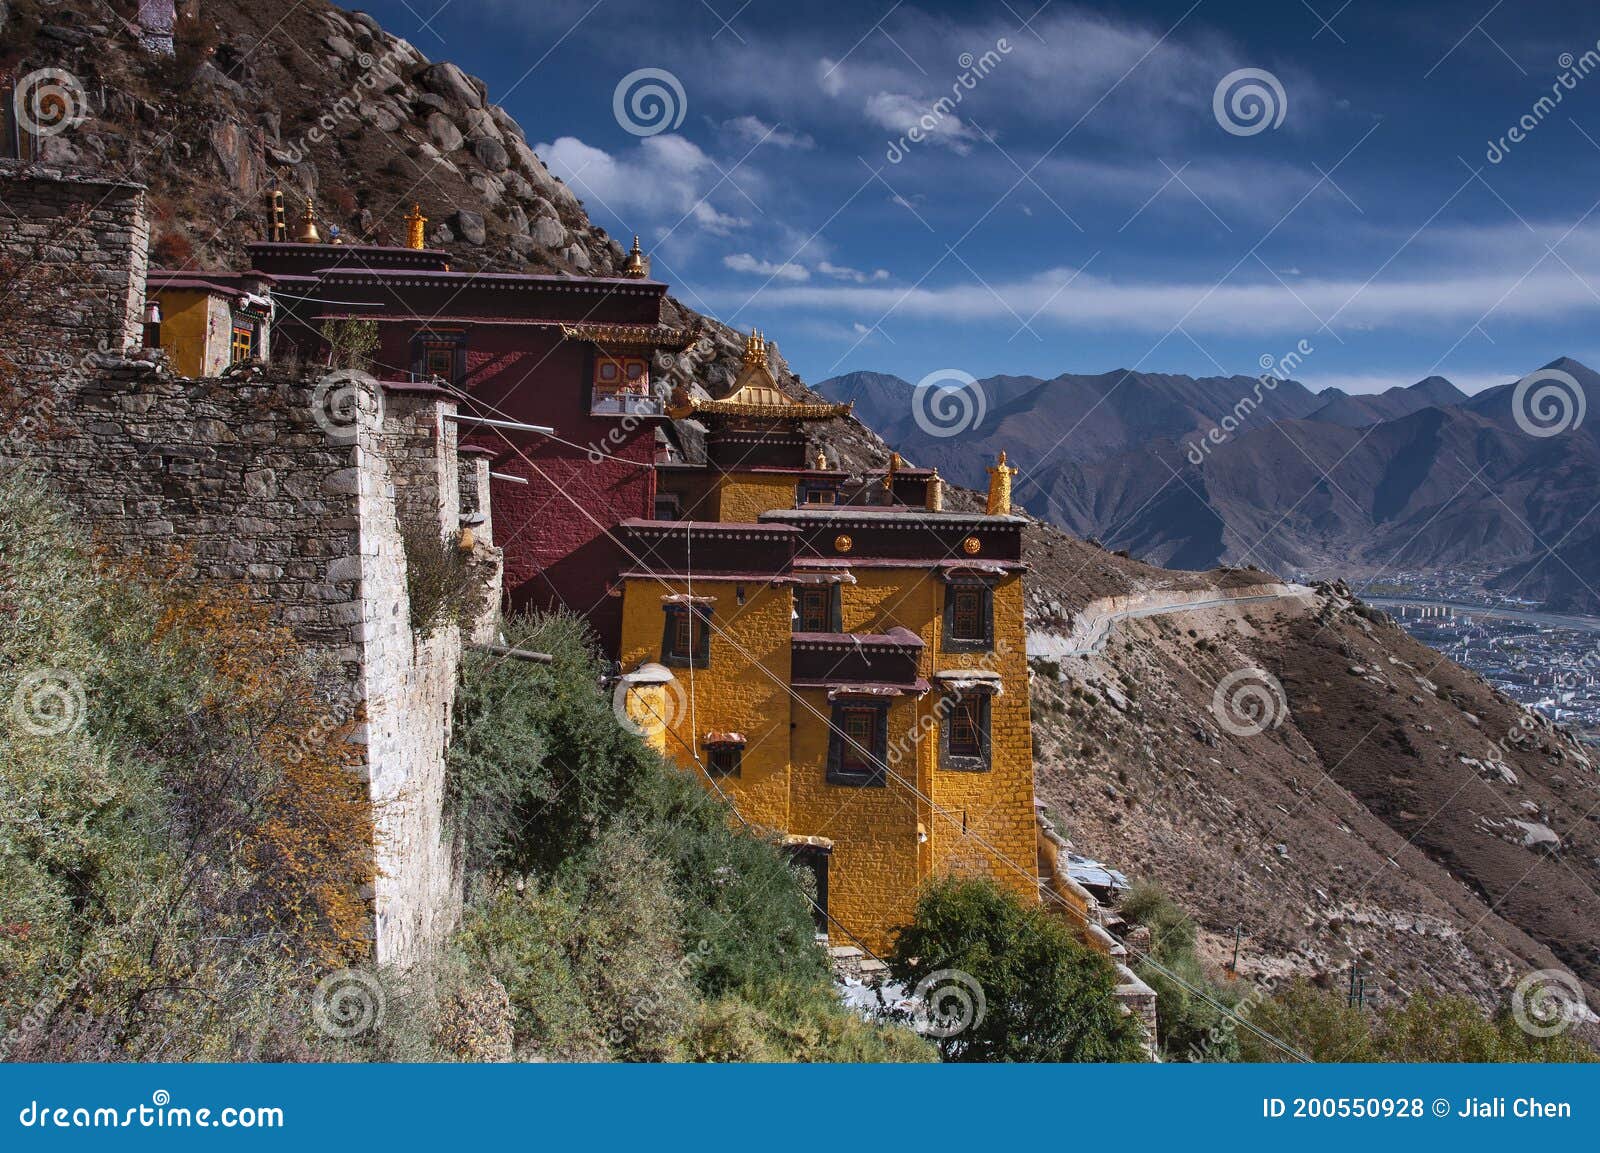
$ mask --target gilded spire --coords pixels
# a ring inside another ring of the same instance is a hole
[[[287,226],[285,217],[284,200],[282,191],[274,188],[268,196],[269,214],[268,239],[273,242],[283,242],[287,240]]]
[[[768,363],[766,342],[762,334],[757,330],[752,330],[745,347],[743,357],[743,367],[747,369],[759,367],[766,367]]]
[[[1002,450],[999,454],[997,465],[987,469],[990,479],[986,511],[988,515],[1011,515],[1012,478],[1021,470],[1008,466],[1006,453]]]
[[[314,208],[311,199],[307,196],[299,230],[295,237],[296,242],[314,244],[321,243],[322,238],[317,226]]]
[[[412,211],[404,219],[407,226],[407,245],[410,249],[419,250],[425,248],[425,229],[429,219],[420,212],[420,204],[414,203]]]
[[[650,259],[643,254],[638,235],[634,234],[632,247],[627,255],[622,270],[622,275],[629,278],[644,279],[650,276]]]

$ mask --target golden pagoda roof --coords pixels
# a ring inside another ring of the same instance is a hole
[[[692,398],[681,387],[674,392],[668,414],[677,419],[700,415],[715,415],[780,420],[821,420],[847,415],[854,406],[850,403],[807,403],[793,399],[777,384],[769,366],[765,339],[760,332],[753,332],[747,340],[743,356],[743,366],[730,393],[719,399]]]

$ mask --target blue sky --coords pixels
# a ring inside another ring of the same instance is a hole
[[[601,225],[621,237],[636,231],[681,300],[736,326],[764,328],[806,380],[867,368],[915,380],[938,370],[1049,375],[1129,367],[1149,371],[1254,374],[1304,341],[1310,349],[1295,375],[1310,385],[1369,392],[1438,372],[1474,392],[1567,354],[1600,367],[1600,8],[1585,3],[1411,4],[1362,0],[1101,4],[1000,0],[989,3],[565,0],[397,0],[369,10],[433,60],[449,59],[482,78]],[[613,111],[620,82],[641,68],[667,72],[668,123]],[[1241,84],[1266,95],[1267,122],[1236,109],[1229,104]],[[1271,78],[1244,77],[1218,91],[1225,77],[1248,68]]]

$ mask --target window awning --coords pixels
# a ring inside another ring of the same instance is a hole
[[[662,595],[660,599],[663,605],[715,605],[717,597],[694,595],[684,593]]]
[[[906,695],[920,695],[929,689],[928,681],[918,678],[914,683],[903,685],[879,684],[836,684],[828,688],[828,700],[833,701],[842,697],[896,697]],[[795,687],[806,687],[797,683]]]
[[[745,735],[734,731],[712,731],[705,734],[701,741],[704,747],[733,746],[744,747],[747,742]]]
[[[1000,696],[1003,692],[1003,682],[999,672],[981,668],[956,668],[937,671],[934,676],[947,688],[963,693],[973,691],[990,692]]]

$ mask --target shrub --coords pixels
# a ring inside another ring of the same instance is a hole
[[[329,363],[331,368],[364,371],[370,369],[379,345],[377,321],[357,318],[324,321],[321,330],[322,337],[329,347]]]
[[[323,708],[305,668],[284,657],[289,639],[256,616],[240,593],[181,582],[164,569],[107,566],[95,559],[34,478],[8,469],[0,479],[0,698],[35,700],[38,713],[8,708],[0,722],[0,886],[6,894],[8,931],[0,934],[0,1016],[11,1033],[11,1056],[27,1059],[210,1059],[306,1057],[305,995],[315,970],[366,955],[364,885],[370,880],[369,813],[362,783],[345,768],[346,730],[318,725]]]
[[[407,589],[411,627],[419,639],[425,640],[442,627],[454,625],[470,629],[484,611],[489,593],[488,567],[476,561],[470,553],[429,526],[407,526],[402,532],[406,566]]]
[[[1114,995],[1115,975],[1109,961],[1080,944],[1067,925],[987,880],[943,879],[930,884],[919,898],[912,923],[898,931],[888,962],[894,979],[910,988],[944,970],[956,970],[977,982],[985,1009],[964,1029],[935,1042],[946,1061],[1113,1061],[1141,1059],[1137,1024],[1123,1012]]]

